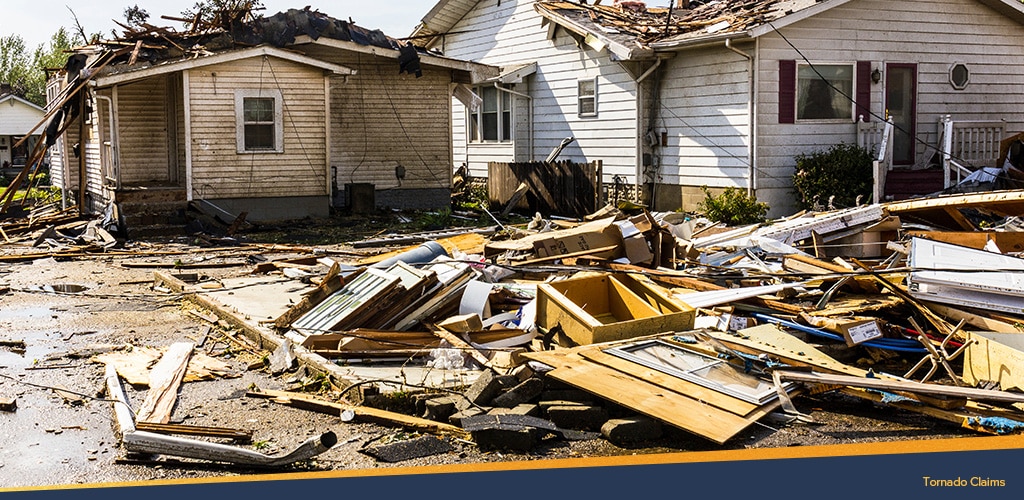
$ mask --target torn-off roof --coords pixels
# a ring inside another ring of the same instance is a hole
[[[567,28],[581,28],[594,35],[623,46],[635,45],[646,48],[666,48],[692,41],[725,36],[748,36],[752,29],[820,4],[833,3],[844,3],[848,0],[748,0],[715,0],[704,3],[693,1],[689,9],[675,8],[670,10],[666,8],[629,8],[618,5],[593,5],[564,1],[537,2],[534,8],[543,16]]]

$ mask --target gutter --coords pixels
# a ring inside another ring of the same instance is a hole
[[[725,39],[725,48],[734,52],[747,59],[748,63],[748,85],[749,87],[748,96],[748,185],[747,192],[748,196],[754,196],[756,190],[754,186],[756,185],[755,152],[756,151],[755,144],[756,137],[755,130],[755,84],[756,75],[755,70],[755,57],[734,47],[731,43],[732,38]]]
[[[494,87],[499,91],[509,93],[509,94],[525,98],[529,101],[529,124],[530,122],[528,143],[529,147],[529,161],[533,161],[534,155],[534,131],[535,127],[533,122],[534,112],[534,105],[532,96],[500,86],[499,82],[494,82]]]
[[[113,408],[118,431],[125,450],[132,453],[159,454],[251,466],[266,467],[278,467],[310,459],[332,448],[338,442],[336,434],[329,431],[320,436],[309,439],[290,452],[282,455],[267,455],[250,450],[212,442],[200,441],[136,430],[133,414],[115,368],[112,364],[107,364],[105,375],[108,399],[113,400]]]

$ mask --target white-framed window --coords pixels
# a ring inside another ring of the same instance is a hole
[[[500,90],[492,86],[475,87],[474,91],[481,99],[481,104],[476,111],[469,111],[469,138],[471,142],[486,143],[501,143],[512,142],[512,105],[511,94]]]
[[[280,153],[284,151],[283,144],[283,101],[281,91],[272,89],[241,89],[235,91],[236,133],[237,153]]]
[[[797,75],[796,98],[797,105],[796,120],[818,121],[823,120],[852,121],[854,117],[853,107],[855,65],[851,63],[839,64],[816,64],[812,66],[805,64],[798,65]]]
[[[578,80],[578,116],[597,116],[597,103],[597,78]]]
[[[949,76],[949,80],[952,86],[956,90],[964,90],[967,86],[970,80],[970,71],[966,65],[958,62],[950,67]]]

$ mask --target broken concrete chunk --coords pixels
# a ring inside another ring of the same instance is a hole
[[[459,411],[451,415],[448,420],[452,425],[462,427],[465,419],[483,414],[484,410],[474,407],[472,407],[465,410]]]
[[[629,444],[653,440],[661,437],[662,433],[662,424],[656,420],[643,416],[636,416],[634,417],[614,419],[609,420],[602,425],[601,430],[602,435],[609,441],[619,446]]]
[[[578,405],[567,405],[565,406],[552,406],[547,408],[547,416],[552,422],[560,427],[570,429],[580,429],[595,430],[600,429],[609,418],[607,411],[603,408],[598,406]]]
[[[513,430],[536,429],[547,432],[542,433],[540,437],[547,433],[553,433],[565,439],[574,440],[595,439],[599,434],[561,428],[550,421],[535,417],[519,415],[491,415],[487,414],[463,419],[463,428],[474,434],[479,431],[490,429]]]
[[[490,409],[487,413],[491,415],[512,415],[535,416],[540,412],[539,405],[524,403],[511,408],[499,407]]]
[[[502,388],[502,382],[498,376],[491,370],[484,370],[477,379],[464,393],[465,398],[458,402],[457,407],[460,411],[475,405],[487,405],[494,397],[498,395]]]
[[[418,438],[368,447],[360,451],[381,461],[392,463],[450,452],[455,449],[447,442],[434,436],[426,435]]]
[[[15,412],[17,408],[17,402],[16,398],[0,397],[0,411],[11,412]]]
[[[577,389],[549,389],[542,392],[540,396],[541,401],[560,401],[573,402],[583,404],[591,404],[595,401],[595,397],[590,393]],[[551,385],[552,380],[548,380],[548,385]]]
[[[452,396],[429,399],[425,401],[425,410],[423,414],[423,418],[438,421],[447,421],[450,416],[456,412],[456,403],[463,398]]]
[[[530,378],[498,396],[492,401],[492,405],[500,407],[511,408],[534,399],[542,393],[544,386],[543,380],[535,378]]]

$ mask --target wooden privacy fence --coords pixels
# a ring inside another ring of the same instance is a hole
[[[489,200],[492,205],[504,207],[509,203],[520,184],[524,184],[527,189],[525,195],[518,200],[513,208],[538,212],[545,216],[556,215],[579,217],[595,212],[601,205],[602,171],[602,162],[598,160],[590,163],[573,163],[569,161],[508,163],[488,162],[488,186]]]

